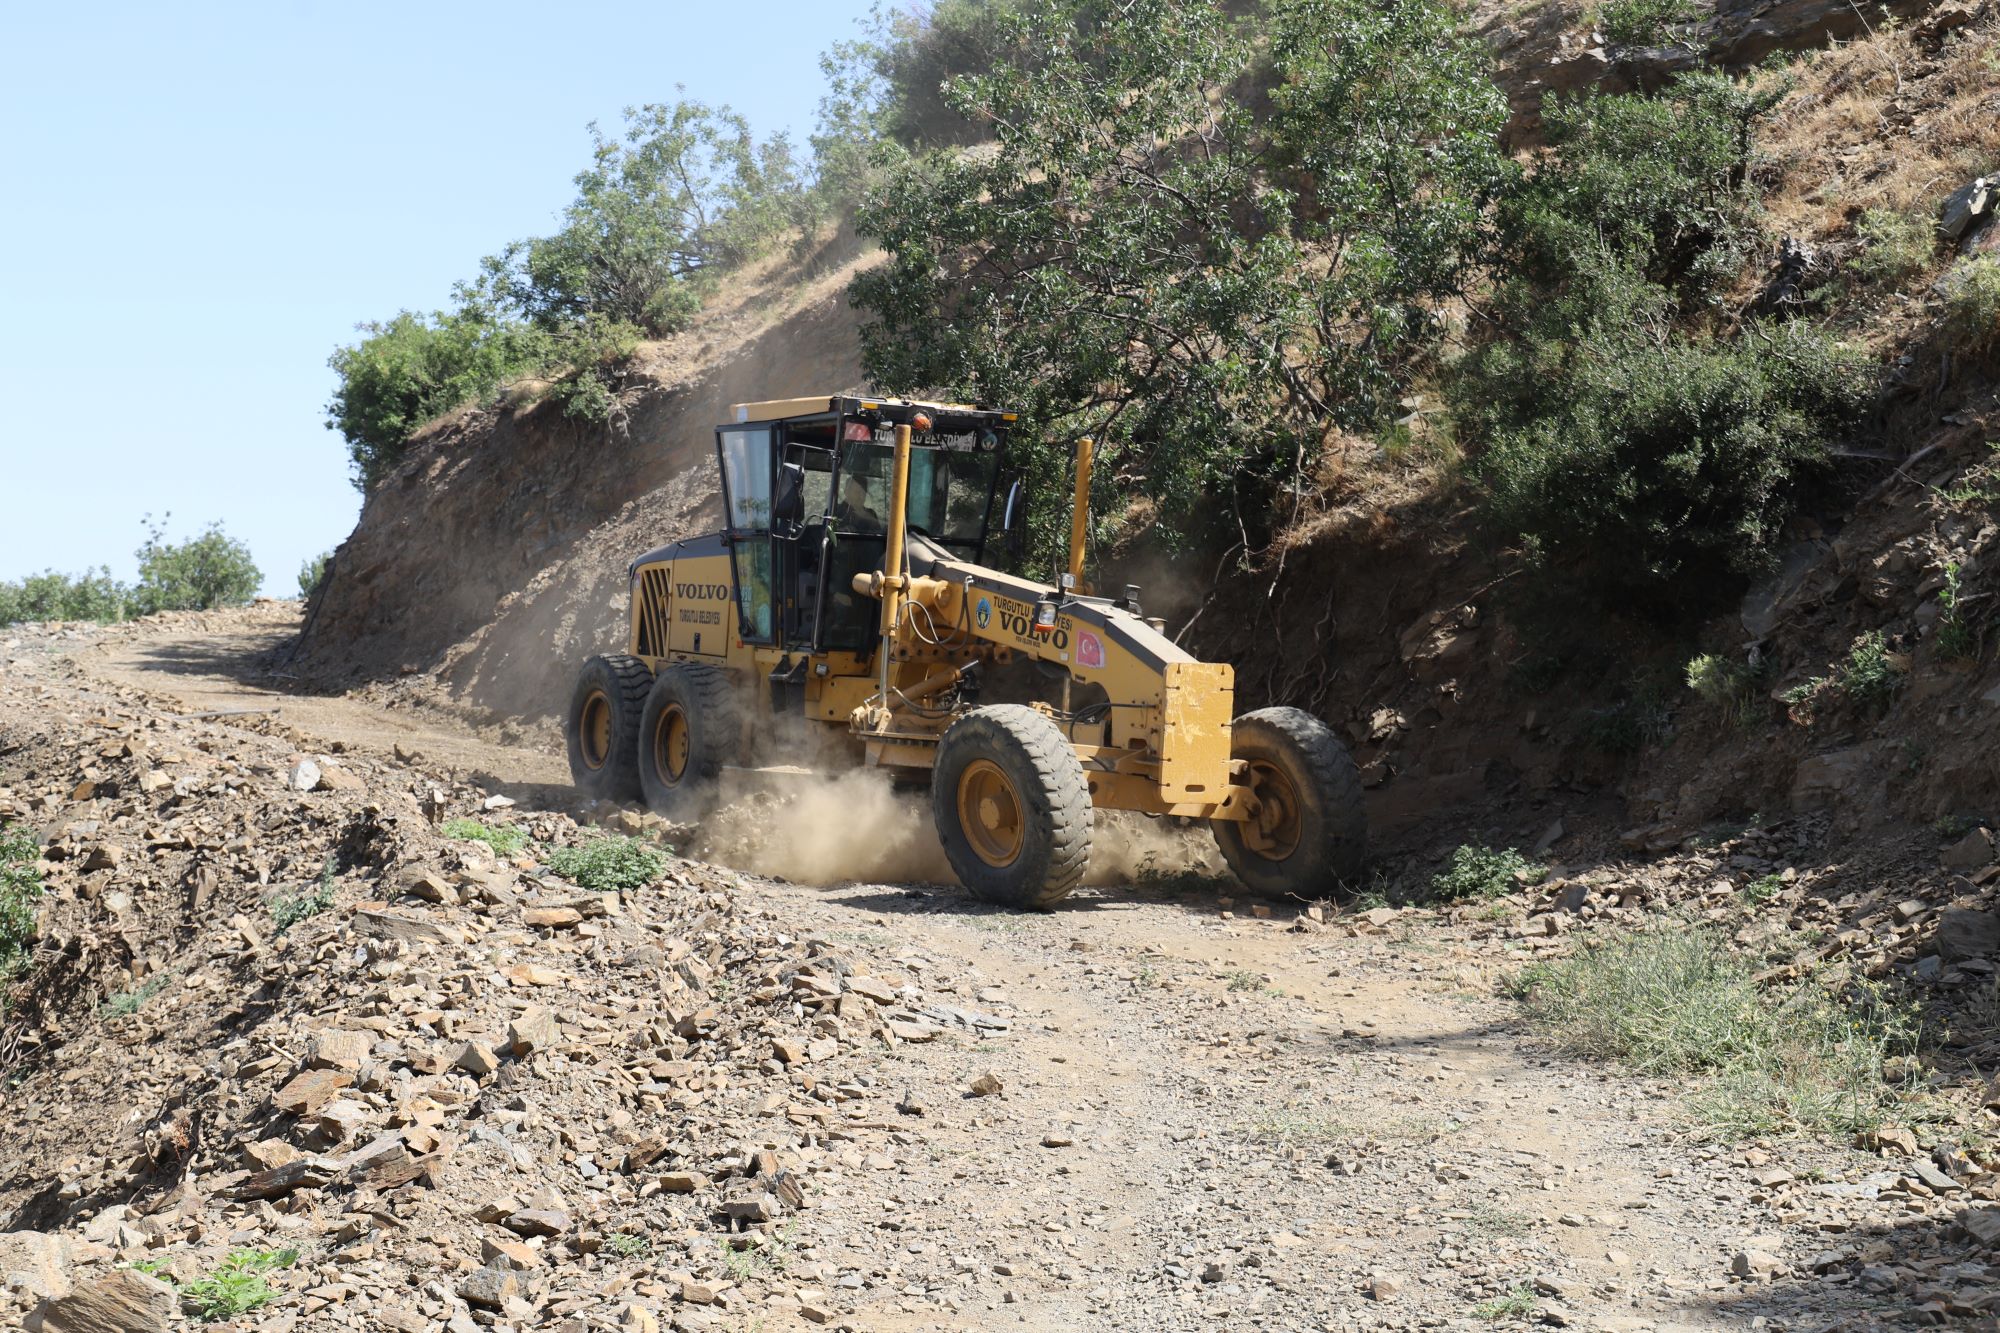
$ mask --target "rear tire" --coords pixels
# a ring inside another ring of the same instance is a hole
[[[583,665],[564,720],[567,749],[574,786],[597,800],[635,801],[640,795],[637,740],[642,713],[654,678],[645,663],[628,655],[593,656]]]
[[[1070,741],[1048,716],[1021,705],[994,705],[973,709],[951,725],[940,743],[932,776],[933,817],[946,857],[963,885],[981,900],[1027,910],[1048,911],[1077,885],[1087,868],[1092,828],[1092,807],[1082,769]]]
[[[736,690],[727,672],[715,667],[685,663],[666,666],[654,682],[639,725],[636,751],[642,792],[647,807],[665,818],[684,821],[700,813],[714,796],[721,767],[740,762],[742,750],[742,725]]]
[[[1349,751],[1321,720],[1297,708],[1275,707],[1239,716],[1232,725],[1232,759],[1248,761],[1259,802],[1258,816],[1249,821],[1212,821],[1211,828],[1222,854],[1237,878],[1254,894],[1270,898],[1310,901],[1331,896],[1342,883],[1357,882],[1365,860],[1366,814],[1358,773]]]

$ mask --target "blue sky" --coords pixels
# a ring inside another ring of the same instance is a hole
[[[145,514],[172,513],[170,535],[187,536],[217,519],[251,546],[270,592],[293,595],[299,563],[345,538],[359,509],[340,437],[322,426],[333,379],[325,360],[361,321],[444,304],[453,283],[509,240],[549,231],[588,155],[587,123],[616,124],[623,106],[687,96],[737,107],[762,134],[789,128],[802,143],[820,96],[819,52],[852,33],[869,0],[748,0],[744,3],[313,3],[273,0],[260,4],[7,5],[0,54],[0,502],[0,578],[105,564],[130,579]]]

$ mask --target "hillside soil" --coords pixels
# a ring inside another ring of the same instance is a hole
[[[1793,869],[1777,907],[1846,929],[1858,957],[1899,969],[1930,953],[1937,906],[1971,880],[1913,872],[1934,850],[1859,868],[1875,895],[1849,894],[1824,824],[1801,821],[1645,862],[1605,855],[1479,910],[1264,908],[1194,877],[1086,889],[1052,915],[1002,913],[936,882],[798,884],[677,857],[650,887],[588,893],[549,872],[544,848],[582,839],[549,737],[518,745],[391,701],[287,695],[262,667],[300,612],[272,606],[102,630],[17,628],[0,643],[0,814],[48,837],[42,949],[0,1046],[0,1270],[19,1311],[50,1326],[118,1297],[133,1329],[181,1321],[173,1283],[187,1306],[229,1256],[299,1256],[265,1275],[272,1297],[238,1328],[1102,1329],[1483,1327],[1520,1320],[1598,1329],[1813,1328],[1986,1318],[2000,1301],[2000,1266],[1978,1238],[1995,1178],[1960,1151],[1946,1176],[1922,1153],[1955,1127],[1878,1135],[1865,1150],[1803,1139],[1721,1143],[1690,1133],[1677,1088],[1553,1055],[1526,1030],[1497,983],[1597,923],[1714,904],[1748,876]],[[438,832],[458,815],[517,826],[537,840],[510,859]],[[328,886],[319,911],[280,930],[273,913]],[[770,837],[811,840],[776,807]]]

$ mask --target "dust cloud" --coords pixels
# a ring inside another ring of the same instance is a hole
[[[933,827],[926,789],[896,789],[885,774],[872,770],[855,770],[835,775],[779,779],[766,790],[732,793],[725,781],[724,802],[703,822],[693,850],[696,855],[746,872],[772,875],[798,883],[823,886],[849,882],[955,882]]]
[[[701,823],[690,853],[747,872],[774,876],[818,887],[849,883],[956,883],[934,827],[927,787],[896,787],[881,771],[861,769],[838,774],[770,778],[725,780],[722,803]],[[1120,886],[1157,874],[1219,875],[1223,869],[1209,831],[1198,823],[1175,827],[1170,821],[1119,811],[1095,811],[1088,885]]]

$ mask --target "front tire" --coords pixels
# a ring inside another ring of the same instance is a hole
[[[637,752],[642,791],[647,808],[668,819],[685,820],[699,813],[713,797],[721,768],[741,760],[742,728],[736,693],[728,674],[719,668],[695,664],[675,664],[662,669],[648,696],[639,726]]]
[[[1212,821],[1211,828],[1222,854],[1237,878],[1253,893],[1269,898],[1310,901],[1331,896],[1342,883],[1357,882],[1365,860],[1366,814],[1358,772],[1346,747],[1321,720],[1297,708],[1275,707],[1239,716],[1232,725],[1232,759],[1245,761],[1257,806],[1248,821]]]
[[[590,657],[580,673],[565,718],[565,737],[574,786],[596,799],[620,801],[636,800],[640,794],[637,741],[642,713],[654,678],[644,662],[627,655]]]
[[[932,777],[932,809],[941,844],[955,873],[968,890],[985,901],[1028,910],[1049,910],[1079,883],[1088,864],[1093,812],[1082,769],[1069,740],[1048,716],[1017,704],[975,708],[953,723],[940,742]]]

